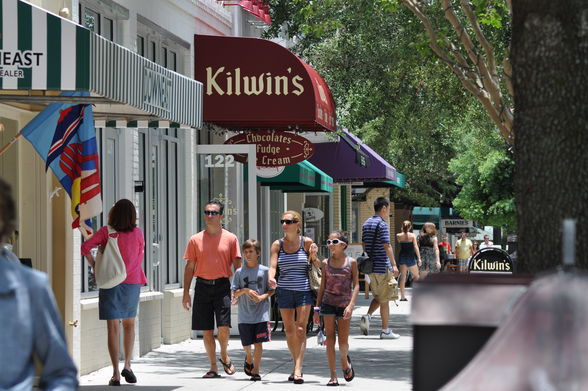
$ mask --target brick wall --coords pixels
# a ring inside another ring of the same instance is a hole
[[[141,300],[139,306],[138,318],[139,326],[139,352],[141,356],[160,346],[161,345],[162,313],[162,307],[163,294],[156,292],[152,292],[141,296]]]
[[[98,313],[97,298],[90,300],[83,300],[89,303],[82,305],[80,326],[81,342],[81,353],[79,371],[81,376],[102,368],[111,365],[107,345],[107,332],[106,321],[98,319]]]

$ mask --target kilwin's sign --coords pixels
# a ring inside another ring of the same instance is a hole
[[[258,131],[239,134],[228,139],[224,144],[256,144],[257,166],[265,167],[288,166],[306,160],[314,153],[314,145],[308,140],[302,137],[292,133],[282,132],[277,132],[273,131]],[[236,155],[237,160],[243,161],[245,157],[244,155]]]
[[[475,253],[471,259],[469,265],[469,269],[470,273],[511,273],[515,272],[512,260],[508,254],[503,250],[495,248],[484,248]]]
[[[320,75],[311,67],[291,52],[278,44],[268,40],[252,38],[195,35],[195,78],[204,84],[204,93],[203,116],[204,121],[231,128],[250,129],[336,131],[335,105],[330,90]]]

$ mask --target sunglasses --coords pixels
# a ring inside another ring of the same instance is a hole
[[[280,221],[281,224],[285,224],[290,225],[298,222],[298,220],[282,219]]]
[[[336,245],[341,243],[345,243],[344,241],[337,239],[332,239],[334,240],[329,239],[327,241],[326,239],[326,244],[329,245]]]
[[[215,211],[205,210],[202,212],[206,215],[214,215],[212,216],[220,215],[220,212],[219,211]]]

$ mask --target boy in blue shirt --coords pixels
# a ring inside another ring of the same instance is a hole
[[[260,381],[260,365],[263,349],[261,343],[271,341],[269,314],[270,305],[269,298],[274,294],[274,290],[269,290],[268,267],[259,264],[261,249],[259,241],[252,239],[244,241],[242,247],[243,251],[242,255],[246,260],[245,264],[235,272],[232,287],[234,303],[238,301],[238,325],[240,336],[246,355],[244,366],[244,372],[250,376],[252,381]],[[254,345],[254,353],[251,352],[251,345]]]

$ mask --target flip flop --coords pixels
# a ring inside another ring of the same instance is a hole
[[[261,381],[262,378],[261,377],[259,374],[253,374],[252,372],[250,380],[253,381]]]
[[[330,386],[339,386],[338,380],[336,379],[330,379],[328,383],[325,385]]]
[[[219,359],[220,363],[224,366],[223,367],[224,370],[227,375],[231,375],[235,374],[236,371],[231,361],[230,361],[227,363],[225,363],[220,357]]]
[[[247,359],[245,359],[244,364],[244,373],[249,376],[252,376],[252,372],[250,372],[254,369],[254,365],[253,363],[249,363],[248,364]]]
[[[294,375],[294,378],[293,383],[296,384],[303,384],[304,382],[304,380],[302,374],[300,376]]]
[[[202,378],[219,378],[221,377],[217,372],[213,371],[209,371],[204,375],[203,374]]]
[[[111,378],[109,381],[108,386],[119,386],[121,385],[119,380],[115,380]]]
[[[290,382],[293,382],[295,380],[295,376],[294,373],[290,373],[292,374],[288,377],[288,381]],[[302,376],[303,376],[302,372],[301,375]]]
[[[343,370],[344,378],[347,382],[349,382],[353,380],[355,376],[355,373],[351,363],[351,360],[348,354],[347,357],[347,358],[349,366],[347,369]]]
[[[121,373],[127,383],[135,383],[137,382],[137,378],[136,377],[131,369],[123,369],[123,371]]]

